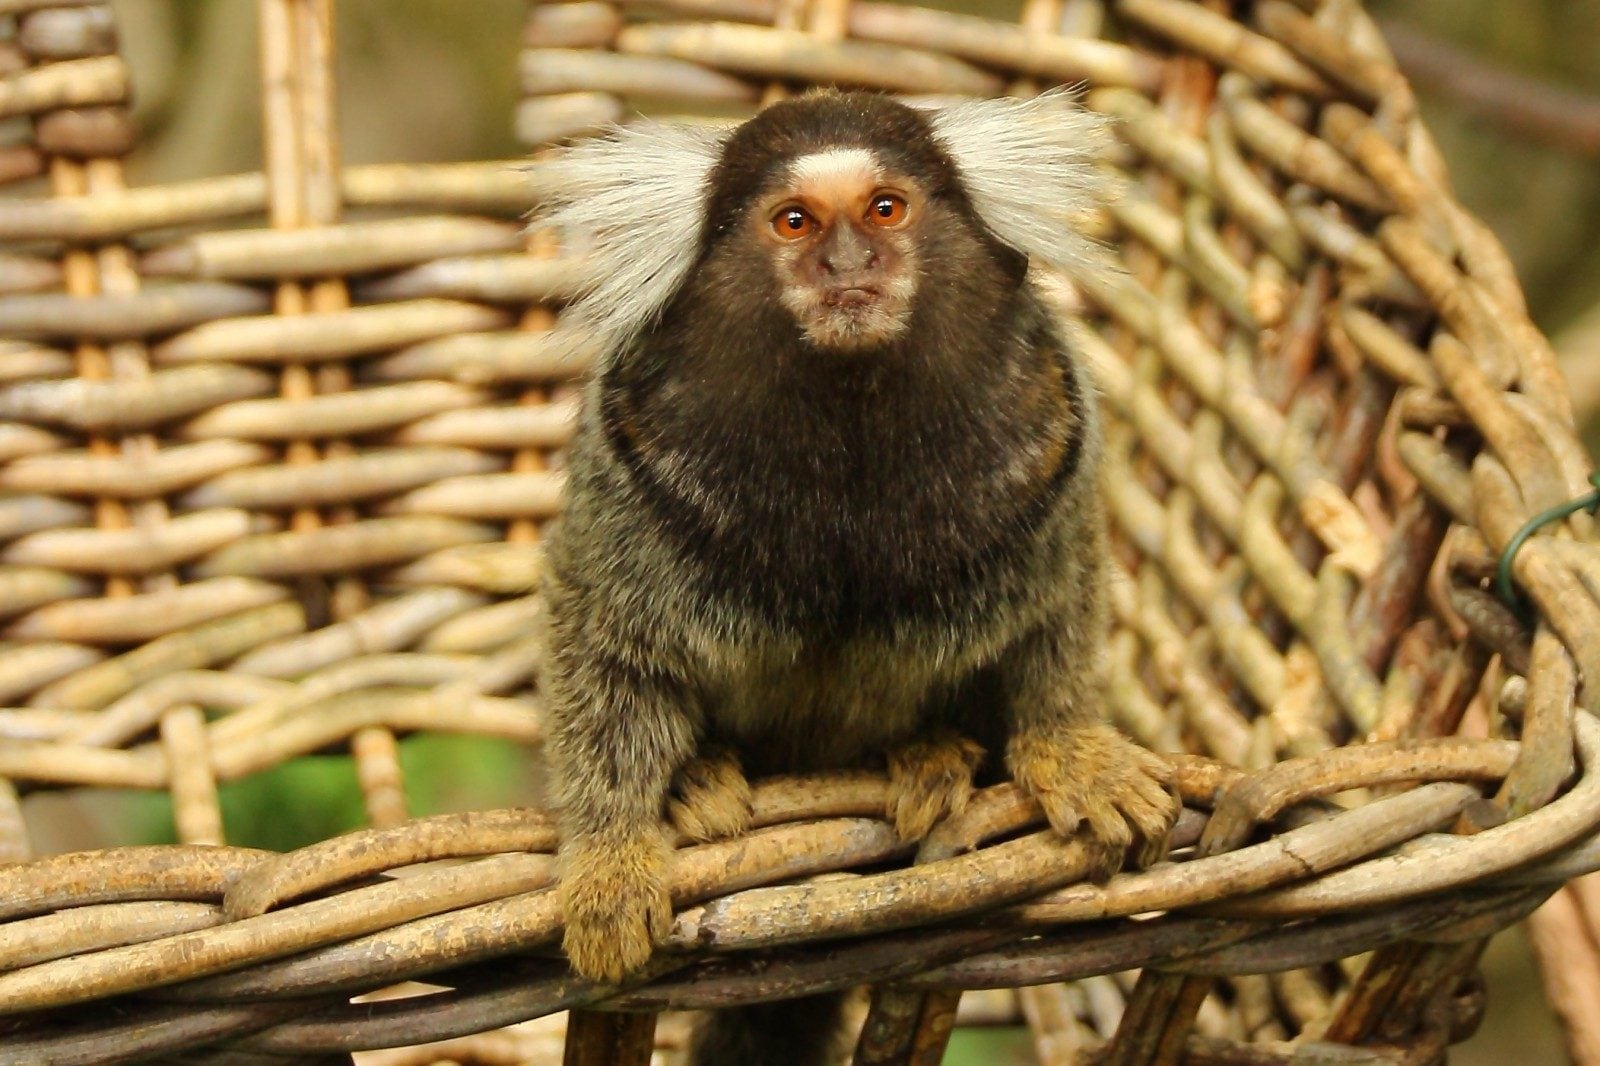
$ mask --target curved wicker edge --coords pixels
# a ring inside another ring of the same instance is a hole
[[[576,981],[560,962],[505,958],[551,950],[561,928],[548,853],[495,853],[513,844],[548,852],[556,840],[541,812],[511,811],[445,816],[394,829],[367,830],[279,857],[216,848],[209,894],[191,882],[178,903],[167,871],[188,869],[168,847],[76,855],[0,869],[0,898],[31,900],[14,908],[0,955],[0,1007],[16,1024],[7,1045],[64,1062],[185,1047],[252,1033],[250,1045],[280,1053],[396,1046],[462,1035],[576,1006],[652,1010],[714,1006],[892,979],[923,990],[1039,984],[1147,966],[1190,975],[1265,972],[1329,961],[1403,939],[1445,942],[1479,936],[1522,917],[1572,874],[1600,867],[1600,721],[1576,723],[1583,772],[1569,791],[1538,811],[1472,836],[1439,835],[1510,769],[1519,752],[1508,742],[1457,739],[1374,745],[1359,758],[1341,749],[1247,776],[1194,757],[1178,758],[1178,781],[1192,811],[1174,842],[1199,856],[1117,876],[1104,886],[1079,883],[1087,859],[1076,842],[1037,831],[1039,811],[1009,784],[986,790],[925,847],[951,857],[880,869],[909,855],[882,820],[883,781],[867,774],[767,781],[756,789],[760,828],[743,838],[681,850],[671,889],[682,910],[667,948],[640,980],[619,989]],[[139,995],[133,1020],[106,1020],[60,1032],[31,1021],[29,1013],[97,999]],[[1202,822],[1242,816],[1261,826],[1289,808],[1294,826],[1229,851],[1208,849]],[[423,976],[451,991],[379,1003],[349,1004],[349,996]],[[1355,808],[1330,813],[1318,796],[1399,781],[1419,783]],[[143,893],[124,883],[95,898],[93,875],[109,868],[147,870]],[[80,875],[61,893],[40,892],[70,868]],[[1417,864],[1440,872],[1418,892]],[[51,945],[47,933],[71,927],[77,936]]]

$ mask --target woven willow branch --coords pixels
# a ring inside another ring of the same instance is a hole
[[[908,854],[881,817],[885,784],[872,774],[769,781],[755,790],[756,830],[743,839],[682,849],[671,884],[680,917],[651,981],[620,990],[576,983],[559,963],[535,964],[509,992],[501,979],[480,990],[486,961],[552,946],[562,925],[550,884],[556,833],[545,813],[513,810],[446,816],[352,834],[279,857],[238,849],[149,848],[64,857],[1,870],[0,1009],[13,1014],[131,993],[188,1003],[181,1032],[205,1019],[234,1033],[258,1031],[253,1046],[305,1053],[441,1039],[573,1006],[609,1001],[614,1009],[686,1009],[900,978],[920,988],[986,987],[1068,980],[1155,964],[1180,973],[1221,974],[1309,966],[1404,938],[1449,941],[1525,913],[1572,873],[1600,868],[1600,725],[1583,719],[1577,730],[1585,772],[1570,792],[1529,816],[1469,837],[1431,835],[1480,799],[1479,789],[1455,781],[1499,781],[1520,754],[1509,742],[1446,740],[1339,750],[1246,776],[1193,758],[1178,762],[1180,791],[1203,815],[1182,821],[1174,844],[1206,854],[1096,884],[1078,883],[1087,859],[1076,843],[1039,831],[1041,812],[1010,785],[988,789],[938,833],[951,857],[907,867],[770,888],[771,883],[872,867]],[[356,1008],[341,1004],[348,995],[431,974],[456,991]],[[1316,796],[1392,781],[1429,782],[1338,814],[1304,806]],[[37,1038],[36,1049],[111,1046],[148,1022],[89,1025],[82,1033]],[[1310,820],[1251,845],[1245,838],[1284,810],[1304,810]],[[739,953],[795,945],[752,968]],[[1021,930],[1047,932],[1046,940],[1016,944]],[[1409,900],[1401,909],[1372,913],[1372,904]],[[283,999],[295,1001],[297,1021],[283,1022]],[[706,953],[733,957],[683,970]]]

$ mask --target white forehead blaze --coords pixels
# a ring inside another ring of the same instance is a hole
[[[822,188],[874,184],[882,179],[882,166],[873,152],[863,148],[832,148],[796,158],[790,165],[788,172],[792,184],[798,187]]]

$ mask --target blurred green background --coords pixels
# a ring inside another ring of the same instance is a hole
[[[1600,398],[1600,0],[1381,0],[1370,7],[1394,24],[1403,62],[1413,62],[1427,117],[1448,159],[1459,197],[1502,237],[1516,262],[1537,322],[1557,340],[1593,445]],[[518,41],[526,0],[339,0],[341,141],[347,163],[516,157],[522,150],[511,135]],[[145,142],[129,166],[134,185],[257,169],[260,160],[254,0],[113,0],[135,76]],[[360,801],[348,759],[312,758],[227,786],[223,800],[229,840],[285,850],[359,824]],[[403,743],[403,760],[416,813],[526,801],[532,788],[527,754],[496,741],[416,737]],[[1484,1030],[1452,1057],[1466,1066],[1559,1063],[1565,1058],[1519,930],[1499,937],[1485,964],[1492,992]],[[157,840],[170,833],[170,816],[157,798],[91,803],[59,795],[40,798],[31,814],[54,825],[59,844],[76,847],[129,837]],[[1535,103],[1548,99],[1569,121],[1565,136],[1540,136],[1502,105],[1521,91],[1477,100],[1473,92],[1507,71],[1536,80]],[[1022,1033],[959,1036],[946,1061],[962,1064],[1032,1062],[1032,1054]],[[970,2],[941,5],[1008,18],[1018,5]]]

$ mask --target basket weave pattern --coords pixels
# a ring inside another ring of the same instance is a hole
[[[1531,539],[1513,560],[1529,622],[1488,591],[1497,555],[1529,516],[1584,492],[1588,470],[1562,382],[1499,244],[1456,203],[1410,91],[1354,0],[1025,0],[1016,23],[863,0],[582,0],[533,6],[524,43],[518,131],[536,157],[526,173],[508,162],[342,167],[334,118],[332,0],[259,0],[266,171],[156,188],[125,188],[129,82],[105,3],[0,0],[0,118],[26,117],[28,136],[1,147],[0,299],[0,861],[0,1042],[25,1061],[92,1062],[222,1043],[298,1057],[457,1038],[569,1008],[568,1062],[644,1062],[658,1012],[873,984],[857,1063],[937,1062],[965,989],[1015,988],[1043,1061],[1270,1063],[1327,1053],[1342,1062],[1435,1062],[1476,1023],[1483,995],[1471,975],[1484,940],[1600,860],[1600,731],[1579,678],[1600,676],[1600,562],[1583,512]],[[444,731],[538,741],[537,538],[561,504],[560,459],[584,366],[556,358],[544,337],[583,266],[523,234],[518,218],[539,200],[538,148],[650,109],[734,116],[810,84],[862,85],[915,98],[1030,91],[1079,81],[1119,135],[1106,164],[1127,178],[1122,195],[1088,224],[1121,254],[1127,274],[1066,279],[1059,291],[1090,324],[1079,339],[1104,391],[1116,574],[1107,692],[1117,724],[1174,760],[1185,805],[1170,864],[1083,884],[1084,856],[1009,785],[988,790],[911,854],[882,822],[884,781],[871,773],[761,783],[749,836],[679,852],[674,943],[623,989],[575,982],[556,953],[552,820],[532,809],[408,819],[397,736]],[[329,748],[354,757],[371,828],[281,856],[224,844],[216,784]],[[34,858],[19,794],[75,786],[170,792],[180,844]],[[409,999],[350,1000],[412,978],[440,987]]]

